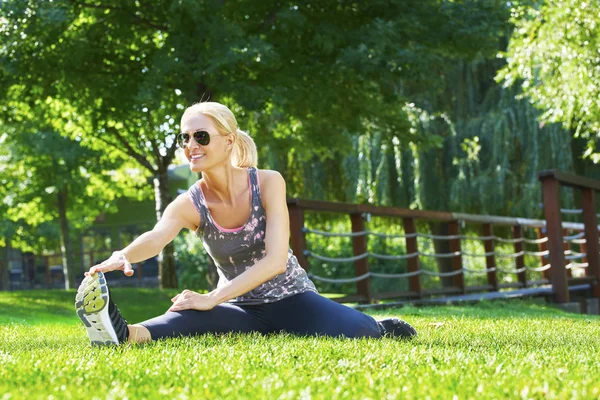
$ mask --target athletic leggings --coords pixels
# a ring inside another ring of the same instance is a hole
[[[283,332],[304,336],[323,335],[334,337],[360,338],[365,337],[381,338],[381,333],[375,319],[352,308],[342,305],[313,292],[309,291],[285,298],[276,302],[256,305],[239,305],[223,303],[208,311],[186,310],[167,313],[140,323],[150,331],[153,340],[170,337],[191,336],[207,333],[249,332],[257,332],[265,334]]]

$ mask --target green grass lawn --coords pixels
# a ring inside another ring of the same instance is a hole
[[[412,341],[384,340],[344,340],[324,338],[300,338],[287,335],[226,335],[164,340],[144,345],[103,348],[90,348],[85,330],[75,315],[73,307],[74,291],[26,291],[22,292],[0,292],[0,399],[140,398],[197,399],[425,399],[534,398],[585,399],[600,398],[600,317],[568,314],[541,303],[519,301],[482,303],[477,305],[418,308],[411,307],[373,312],[377,318],[392,315],[404,318],[417,328],[419,336]],[[138,289],[115,289],[110,291],[129,322],[138,322],[164,312],[169,306],[171,296],[178,292]]]

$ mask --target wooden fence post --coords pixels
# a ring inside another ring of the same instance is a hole
[[[416,253],[418,252],[418,245],[417,236],[412,237],[408,237],[408,235],[412,235],[416,233],[414,218],[406,217],[403,220],[404,232],[407,236],[405,239],[407,254]],[[409,290],[416,293],[418,298],[422,298],[422,291],[421,276],[419,275],[409,277]],[[420,267],[418,254],[416,257],[407,258],[407,273],[419,271]]]
[[[522,227],[519,225],[514,225],[512,228],[513,235],[513,239],[523,239],[523,234]],[[517,256],[515,260],[515,266],[517,270],[525,268],[525,260],[524,255]],[[517,273],[518,280],[522,285],[523,287],[527,287],[527,282],[526,271],[524,270],[521,272]],[[522,240],[514,241],[514,249],[515,253],[518,253],[524,251],[524,246]]]
[[[596,298],[600,298],[600,270],[599,261],[598,226],[597,216],[595,208],[595,189],[587,188],[582,189],[582,201],[583,217],[586,242],[585,249],[588,266],[586,270],[586,275],[595,277],[596,281],[593,285],[593,296]]]
[[[364,297],[366,303],[371,303],[372,299],[371,294],[370,276],[366,279],[356,282],[357,290],[357,294]],[[367,252],[367,235],[361,235],[352,237],[353,251],[354,256],[358,256]],[[362,213],[355,213],[350,214],[352,229],[353,233],[365,231],[365,226]],[[355,275],[358,276],[363,275],[369,272],[368,261],[368,256],[359,260],[355,261]]]
[[[309,268],[309,263],[305,256],[304,252],[306,249],[306,244],[305,233],[303,232],[304,224],[304,210],[296,204],[289,204],[288,209],[290,220],[290,225],[291,247],[293,252],[302,268],[308,272]]]
[[[455,239],[449,239],[449,247],[451,252],[459,252],[459,254],[451,258],[451,263],[452,271],[456,271],[461,270],[463,266],[462,262],[461,245],[461,241],[459,237]],[[454,286],[460,290],[462,294],[466,293],[464,278],[464,272],[462,272],[454,276],[453,277]],[[459,221],[454,220],[448,222],[448,235],[460,235]]]
[[[562,221],[560,209],[560,188],[559,183],[554,177],[541,177],[543,193],[544,213],[546,221],[546,228],[548,239],[547,245],[549,250],[550,272],[551,279],[554,296],[554,300],[558,303],[568,303],[570,299],[569,294],[567,276],[565,265],[562,231]]]
[[[486,259],[487,279],[489,285],[491,286],[490,291],[499,291],[498,283],[495,256],[494,254],[489,254],[491,255],[486,255]],[[486,253],[495,253],[495,242],[493,238],[483,240],[484,248]],[[483,236],[488,237],[493,236],[493,226],[489,223],[483,223]]]
[[[585,253],[587,257],[583,257],[579,262],[586,263],[588,263],[588,268],[585,269],[585,272],[586,276],[590,276],[589,265],[589,260],[587,256],[587,248],[586,243],[579,243],[579,252],[581,253]]]

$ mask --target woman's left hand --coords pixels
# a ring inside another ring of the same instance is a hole
[[[167,311],[180,311],[190,309],[205,311],[210,310],[216,306],[215,302],[213,298],[206,294],[202,294],[185,289],[182,293],[181,293],[172,298],[173,305]]]

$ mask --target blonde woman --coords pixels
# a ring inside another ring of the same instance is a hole
[[[214,102],[202,102],[189,107],[183,114],[178,139],[193,172],[202,172],[202,178],[185,193],[178,196],[166,209],[161,219],[152,230],[141,235],[128,246],[100,264],[91,267],[78,290],[76,298],[76,311],[86,328],[92,344],[120,344],[128,341],[140,343],[162,338],[197,335],[206,333],[255,332],[265,333],[284,332],[300,335],[321,335],[350,338],[391,336],[412,337],[417,333],[408,323],[394,318],[378,322],[370,316],[321,296],[289,248],[289,219],[286,200],[286,183],[277,171],[257,169],[257,153],[255,144],[249,135],[239,129],[233,113],[224,105]],[[131,265],[156,256],[184,228],[194,231],[217,266],[219,277],[218,288],[204,295],[187,289],[171,299],[172,305],[164,314],[138,324],[129,325],[111,299],[104,273],[122,269],[127,276],[134,274]]]

